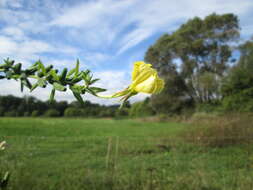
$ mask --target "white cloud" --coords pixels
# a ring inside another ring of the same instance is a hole
[[[152,35],[153,33],[152,29],[148,29],[140,28],[141,29],[137,29],[128,34],[123,38],[121,42],[122,46],[118,51],[117,53],[118,55],[122,53],[128,49],[138,44]]]
[[[3,34],[12,38],[16,40],[21,40],[25,38],[25,34],[24,33],[20,28],[11,26],[12,27],[7,27],[2,29],[1,32]]]
[[[8,52],[12,52],[16,51],[17,47],[17,43],[16,43],[11,39],[7,37],[1,36],[0,37],[1,44],[0,47],[0,56],[1,54],[5,55],[10,53]]]

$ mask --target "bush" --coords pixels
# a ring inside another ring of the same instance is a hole
[[[233,111],[240,112],[253,112],[253,86],[252,88],[246,89],[241,91],[241,92],[228,96],[223,99],[222,106],[224,110],[224,111],[228,111],[233,112]]]
[[[202,112],[207,113],[211,113],[219,110],[220,104],[221,106],[220,102],[217,102],[213,103],[204,103],[196,105],[196,111],[197,113]]]
[[[65,117],[79,117],[83,115],[82,109],[78,108],[68,107],[70,108],[65,109],[64,114]]]
[[[14,111],[7,111],[9,112],[5,112],[4,115],[6,117],[16,117],[17,115],[18,114]]]
[[[105,110],[101,110],[99,114],[99,117],[113,117],[115,115],[115,111],[111,109],[103,109]]]
[[[4,116],[4,107],[0,107],[0,116]]]
[[[50,109],[46,111],[44,115],[46,117],[59,117],[60,115],[59,111],[58,111],[55,109]]]
[[[124,108],[124,107],[121,109],[116,110],[115,115],[116,118],[118,119],[126,117],[129,115],[129,108]]]
[[[132,105],[129,111],[129,115],[132,117],[141,117],[150,116],[154,114],[153,109],[152,111],[151,105],[150,107],[148,101],[140,101],[142,102],[137,102],[133,104]]]
[[[24,112],[24,116],[23,114],[24,117],[29,117],[30,115],[30,113],[28,112]]]
[[[38,117],[40,114],[38,110],[34,110],[33,112],[32,110],[31,116],[34,117]]]
[[[216,116],[212,115],[212,116],[203,115],[203,117],[199,117],[191,121],[194,128],[190,131],[183,135],[185,139],[194,143],[201,145],[209,146],[214,147],[223,147],[232,145],[237,144],[248,143],[253,142],[253,129],[252,125],[253,121],[253,114],[246,114],[234,115],[231,114],[226,116]]]

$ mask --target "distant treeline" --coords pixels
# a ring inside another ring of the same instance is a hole
[[[51,117],[60,117],[64,116],[69,117],[75,116],[80,117],[114,117],[117,112],[119,105],[106,106],[93,103],[87,101],[82,105],[76,101],[69,103],[66,101],[58,101],[60,102],[54,101],[53,103],[49,103],[49,101],[43,101],[39,100],[32,96],[16,97],[12,95],[5,96],[0,96],[0,116],[13,117],[36,117],[40,116]]]
[[[115,118],[124,117],[137,117],[150,116],[155,114],[155,113],[150,104],[149,98],[147,98],[143,101],[134,103],[132,105],[128,102],[126,102],[123,108],[119,110],[119,105],[102,105],[85,101],[83,105],[77,101],[74,101],[70,103],[66,101],[56,101],[52,102],[48,101],[42,101],[32,96],[17,97],[12,95],[7,95],[5,96],[0,96],[0,116],[3,117],[94,117],[98,118],[103,117],[117,117]]]

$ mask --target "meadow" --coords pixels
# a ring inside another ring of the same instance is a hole
[[[253,147],[251,143],[244,143],[223,147],[213,147],[189,141],[189,136],[185,140],[185,134],[191,134],[192,124],[186,123],[160,122],[146,122],[135,120],[92,119],[34,118],[0,118],[0,140],[6,140],[8,145],[5,151],[0,154],[0,174],[10,170],[11,176],[9,185],[7,189],[18,190],[68,190],[117,189],[122,190],[127,189],[132,190],[136,189],[193,190],[253,190]]]

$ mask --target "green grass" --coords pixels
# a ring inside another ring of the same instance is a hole
[[[18,190],[46,190],[117,189],[122,190],[127,189],[132,190],[136,189],[193,190],[231,190],[235,189],[248,190],[253,190],[253,145],[240,145],[223,148],[208,148],[187,143],[178,137],[189,129],[189,125],[174,123],[148,123],[131,120],[79,119],[35,119],[1,118],[0,123],[0,140],[6,140],[8,144],[6,151],[0,155],[0,173],[8,170],[12,173],[9,189]]]

